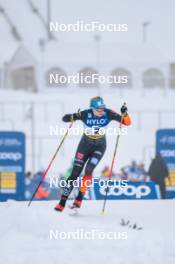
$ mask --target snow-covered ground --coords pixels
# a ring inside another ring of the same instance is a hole
[[[54,211],[55,201],[49,202],[35,202],[28,208],[26,202],[18,202],[10,201],[0,204],[0,214],[1,218],[0,233],[0,263],[11,264],[32,264],[36,263],[49,264],[55,263],[68,264],[90,263],[131,264],[175,264],[175,227],[174,229],[175,219],[175,200],[170,200],[160,201],[156,200],[154,201],[108,201],[105,215],[101,217],[100,212],[102,205],[102,201],[85,201],[82,208],[77,216],[70,216],[67,209],[61,214]],[[136,222],[139,227],[143,227],[143,230],[137,230],[126,227],[120,225],[121,218],[129,219],[132,225]],[[83,236],[95,229],[96,239],[77,239],[76,234],[81,234]],[[111,231],[117,233],[116,239],[100,239],[98,236],[101,231],[106,237]],[[73,235],[69,239],[65,239],[71,231]]]

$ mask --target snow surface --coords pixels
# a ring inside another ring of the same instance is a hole
[[[175,248],[174,244],[175,230],[174,226],[175,220],[174,206],[175,200],[169,200],[161,201],[156,200],[154,201],[107,201],[106,215],[101,216],[100,212],[102,205],[102,201],[85,201],[82,208],[77,216],[70,216],[67,208],[64,213],[56,213],[53,209],[57,201],[47,202],[35,202],[28,208],[26,202],[20,202],[10,201],[0,204],[1,225],[0,226],[0,246],[1,252],[0,263],[11,264],[32,264],[37,263],[48,264],[52,263],[71,264],[87,263],[116,264],[175,264]],[[102,240],[98,239],[92,240],[71,239],[67,240],[55,239],[50,239],[50,230],[64,232],[69,232],[83,229],[85,231],[89,231],[93,229],[106,232],[110,231],[121,232],[127,232],[127,240]],[[139,226],[143,226],[143,230],[134,230],[128,227],[121,227],[120,222],[122,217],[130,220],[134,225],[135,221]]]

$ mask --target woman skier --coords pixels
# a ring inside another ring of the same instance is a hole
[[[56,205],[55,210],[61,212],[65,209],[66,202],[74,186],[74,182],[80,175],[85,166],[85,173],[83,178],[81,184],[78,195],[73,203],[72,208],[80,208],[81,204],[86,191],[92,180],[92,174],[95,168],[104,155],[106,148],[106,140],[105,133],[101,133],[106,127],[110,121],[114,120],[122,123],[122,124],[127,126],[131,124],[131,120],[128,114],[128,110],[125,104],[121,107],[121,115],[107,108],[106,107],[102,98],[100,97],[93,97],[90,102],[90,108],[80,112],[72,114],[66,114],[63,118],[63,122],[72,122],[77,120],[81,120],[84,125],[84,133],[81,139],[76,152],[74,160],[72,172],[70,176],[66,182],[66,187],[64,187],[60,202]]]

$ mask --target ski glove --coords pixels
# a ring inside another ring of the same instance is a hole
[[[121,106],[121,111],[122,115],[127,115],[128,108],[127,108],[126,104],[123,104],[122,108]]]
[[[62,120],[65,122],[72,122],[73,120],[73,115],[71,114],[67,114],[63,116]]]
[[[80,108],[77,113],[71,114],[67,114],[63,116],[62,120],[65,122],[72,122],[77,120],[81,120],[81,115]]]

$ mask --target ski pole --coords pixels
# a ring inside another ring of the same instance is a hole
[[[113,157],[110,169],[109,176],[109,181],[112,177],[113,169],[116,156],[118,145],[119,140],[120,136],[120,132],[117,136],[114,150]],[[104,200],[102,209],[101,214],[102,215],[104,214],[107,200],[107,196],[109,191],[109,187],[107,186]],[[121,119],[119,127],[120,131],[121,130],[123,118],[123,115],[121,115]],[[123,104],[126,105],[126,103]]]
[[[56,157],[56,156],[60,149],[67,136],[69,131],[73,124],[73,121],[72,121],[69,126],[60,143],[57,149],[46,169],[42,175],[39,183],[32,196],[28,204],[28,208],[29,207],[35,196],[38,190],[41,185],[41,184],[45,178],[52,164]]]

